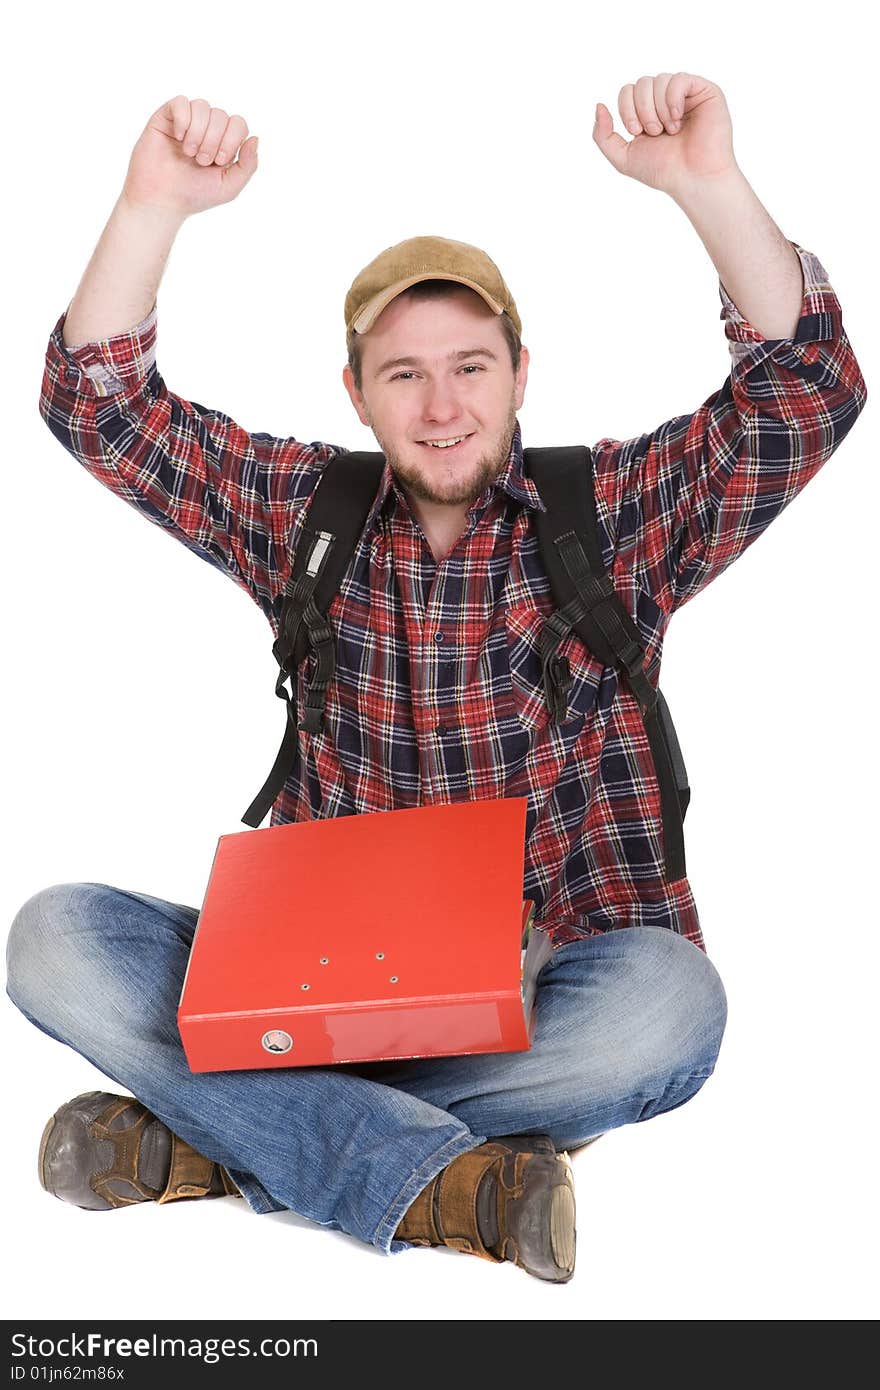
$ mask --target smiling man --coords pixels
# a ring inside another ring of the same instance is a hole
[[[559,648],[572,680],[547,703],[545,625],[556,614],[536,533],[544,503],[529,469],[518,418],[530,364],[515,303],[495,263],[477,246],[441,237],[416,237],[387,248],[357,275],[345,299],[347,393],[384,453],[381,480],[331,618],[337,663],[323,693],[324,728],[298,724],[291,767],[272,806],[272,824],[484,798],[527,797],[523,890],[553,951],[538,979],[530,1050],[336,1066],[191,1074],[175,1019],[199,909],[100,883],[52,884],[22,905],[9,931],[7,992],[28,1018],[133,1093],[87,1092],[62,1105],[46,1124],[39,1150],[41,1184],[59,1198],[92,1210],[240,1193],[256,1213],[288,1209],[391,1253],[416,1245],[444,1245],[563,1284],[575,1271],[575,1201],[568,1150],[685,1104],[713,1073],[726,1023],[726,991],[707,953],[688,877],[665,871],[663,801],[638,702],[626,680],[570,629]],[[617,170],[671,196],[696,229],[716,268],[732,368],[707,401],[629,441],[603,436],[584,456],[596,494],[596,546],[646,654],[644,681],[655,687],[669,619],[747,549],[831,457],[862,410],[868,393],[819,258],[780,233],[733,160],[729,114],[721,89],[693,73],[658,73],[620,90],[619,114],[634,136],[627,144],[598,106],[593,140]],[[327,466],[344,447],[248,431],[227,415],[170,392],[156,367],[156,292],[174,236],[188,217],[236,197],[256,170],[255,144],[242,118],[179,95],[154,112],[133,153],[124,189],[73,301],[54,326],[47,349],[39,409],[52,434],[91,475],[249,593],[278,635],[292,560]],[[571,295],[572,334],[590,286],[559,266],[558,292]],[[156,753],[175,765],[167,721],[155,716]],[[610,1166],[601,1177],[603,1194],[625,1202]]]
[[[343,380],[361,421],[372,429],[398,484],[438,561],[446,556],[465,529],[469,509],[496,480],[506,466],[528,376],[529,350],[518,343],[519,319],[511,297],[494,263],[471,246],[439,237],[419,237],[386,251],[361,273],[346,299],[349,350],[353,360],[343,370]],[[431,278],[413,280],[412,264],[430,264]],[[489,290],[466,287],[459,276],[477,283],[486,281],[499,299],[490,298]],[[498,308],[508,317],[502,328]]]

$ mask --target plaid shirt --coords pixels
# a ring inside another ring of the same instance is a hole
[[[554,948],[588,934],[640,925],[669,927],[706,950],[688,878],[664,882],[659,788],[641,714],[627,686],[571,633],[559,646],[574,676],[564,723],[551,725],[544,696],[539,642],[544,619],[555,609],[531,517],[544,507],[524,470],[518,421],[505,468],[469,509],[466,532],[439,565],[386,462],[381,485],[349,569],[330,610],[338,663],[327,693],[323,734],[300,732],[296,764],[272,808],[270,824],[487,798],[528,797],[523,893],[536,902],[535,926],[548,932]],[[804,297],[795,335],[770,341],[745,320],[718,281],[732,365],[728,379],[696,410],[626,442],[603,437],[592,448],[599,533],[605,565],[642,636],[649,680],[658,681],[664,635],[671,616],[749,546],[834,453],[864,406],[867,388],[842,324],[840,303],[818,258],[792,241],[804,271]],[[125,333],[70,349],[61,342],[66,310],[50,335],[41,390],[40,414],[59,441],[92,476],[245,589],[264,612],[276,637],[291,558],[323,467],[342,447],[248,432],[227,415],[170,393],[156,366],[156,303],[145,320]],[[316,659],[309,652],[295,675],[298,708]]]

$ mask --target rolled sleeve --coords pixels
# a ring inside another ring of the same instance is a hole
[[[157,318],[157,300],[146,317],[132,328],[109,337],[80,345],[68,346],[63,343],[62,330],[70,306],[59,317],[51,334],[47,354],[47,366],[58,382],[68,390],[90,396],[103,397],[136,389],[148,376],[156,360]]]
[[[839,337],[843,330],[841,308],[825,268],[817,256],[794,241],[789,241],[800,261],[803,280],[803,293],[799,320],[792,338],[768,339],[744,317],[719,278],[718,285],[722,306],[719,316],[725,325],[725,332],[734,369],[746,372],[765,359],[775,344],[789,342],[798,344],[823,341]]]

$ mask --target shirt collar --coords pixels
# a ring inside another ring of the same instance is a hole
[[[545,511],[546,507],[542,500],[532,479],[525,475],[523,449],[520,424],[517,418],[506,464],[491,487],[501,489],[518,501],[537,511]],[[377,495],[368,518],[367,527],[372,526],[390,498],[404,500],[389,463],[386,458]]]

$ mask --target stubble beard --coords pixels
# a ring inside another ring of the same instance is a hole
[[[402,458],[391,448],[379,441],[392,472],[404,493],[422,502],[459,507],[471,505],[500,474],[507,463],[516,422],[516,407],[512,400],[499,444],[469,463],[461,480],[454,477],[444,483],[442,487],[435,487],[430,480],[430,475]]]

